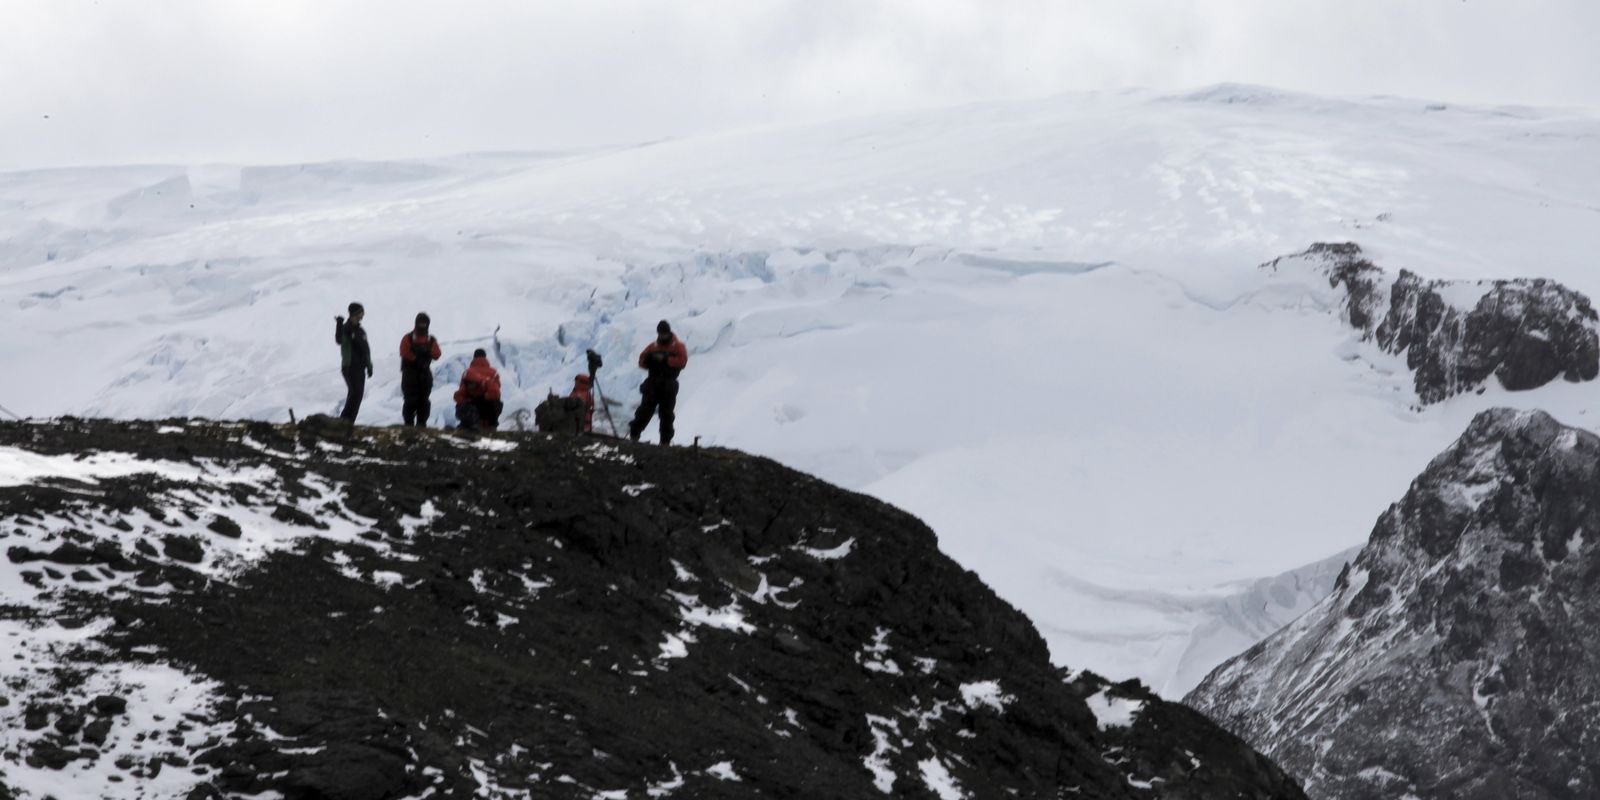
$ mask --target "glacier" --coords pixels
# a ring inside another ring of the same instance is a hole
[[[361,422],[398,424],[400,396],[393,349],[417,310],[429,311],[446,353],[437,370],[434,425],[448,422],[448,395],[474,347],[490,348],[505,378],[508,412],[568,388],[589,347],[605,355],[600,385],[621,419],[638,395],[632,360],[658,319],[668,318],[692,351],[679,404],[680,439],[753,451],[913,511],[939,533],[942,548],[1033,617],[1059,663],[1142,680],[1167,697],[1181,697],[1212,668],[1316,603],[1388,501],[1479,412],[1492,406],[1545,407],[1567,424],[1594,430],[1592,386],[1558,383],[1527,393],[1492,386],[1420,409],[1406,366],[1341,324],[1326,285],[1263,273],[1258,265],[1321,241],[1355,241],[1381,266],[1436,279],[1554,278],[1593,297],[1600,288],[1600,116],[1580,110],[1461,106],[1394,97],[1333,98],[1228,84],[1193,92],[1101,92],[740,131],[613,149],[279,165],[146,165],[0,172],[0,303],[11,341],[0,356],[0,405],[21,416],[201,417],[275,420],[336,411],[343,394],[329,318],[361,300],[377,363]]]

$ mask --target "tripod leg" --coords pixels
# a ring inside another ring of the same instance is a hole
[[[603,411],[614,438],[619,438],[612,414],[609,410],[609,406],[605,401],[604,396],[597,379],[592,379],[596,396],[600,403],[601,409]]]

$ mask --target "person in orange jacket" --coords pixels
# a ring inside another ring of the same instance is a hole
[[[574,386],[568,397],[581,399],[584,404],[584,415],[581,426],[581,432],[587,433],[592,431],[593,416],[595,408],[592,392],[592,377],[587,374],[577,374],[574,379]]]
[[[501,398],[500,379],[498,373],[489,362],[486,351],[481,348],[475,350],[472,362],[462,377],[454,398],[457,405],[456,413],[462,429],[480,427],[485,430],[493,430],[498,428],[499,417],[503,409]]]
[[[431,411],[431,396],[434,380],[431,364],[442,356],[441,349],[437,339],[429,334],[430,316],[424,312],[417,314],[413,330],[403,337],[400,346],[404,425],[425,427]]]
[[[667,321],[661,320],[657,327],[658,337],[646,347],[639,357],[639,368],[647,370],[648,375],[641,385],[641,403],[629,427],[630,439],[638,442],[642,433],[658,410],[660,414],[660,433],[662,446],[670,445],[674,432],[675,406],[679,387],[678,376],[687,364],[688,356],[685,345],[674,335]]]

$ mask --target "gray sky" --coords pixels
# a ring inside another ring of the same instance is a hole
[[[431,155],[475,150],[536,149],[641,141],[729,128],[1087,89],[1138,86],[1173,89],[1233,80],[1335,94],[1398,94],[1438,100],[1600,107],[1600,2],[1593,0],[753,0],[153,0],[0,0],[0,168],[181,160],[251,162]]]

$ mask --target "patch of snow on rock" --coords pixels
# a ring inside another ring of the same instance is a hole
[[[925,786],[941,800],[963,800],[969,796],[959,786],[941,760],[936,757],[932,757],[919,762],[919,767]]]
[[[891,650],[886,641],[891,632],[886,628],[878,628],[871,642],[863,646],[862,652],[857,654],[857,661],[866,669],[873,672],[879,672],[892,675],[900,675],[901,671],[896,662],[886,656]]]
[[[854,537],[833,548],[821,549],[796,545],[794,549],[813,558],[820,560],[836,560],[841,559],[849,555],[853,549],[855,542]]]
[[[1106,689],[1086,698],[1087,705],[1096,718],[1098,724],[1101,729],[1132,726],[1138,713],[1144,708],[1144,702],[1108,696]]]
[[[1012,697],[1003,693],[998,680],[990,680],[963,684],[960,689],[963,700],[969,709],[976,710],[980,707],[988,707],[997,712],[1003,712],[1005,705],[1012,701]]]
[[[711,776],[723,781],[728,781],[737,782],[742,780],[733,769],[732,761],[723,761],[706,768],[706,773]]]
[[[874,785],[881,793],[890,794],[897,777],[894,771],[890,768],[888,757],[895,752],[894,741],[899,735],[898,723],[890,719],[869,714],[866,718],[874,740],[874,751],[863,758],[863,765],[874,775]]]

